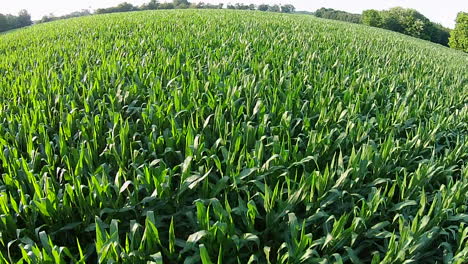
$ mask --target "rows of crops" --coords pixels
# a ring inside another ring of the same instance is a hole
[[[147,263],[468,263],[468,55],[391,32],[357,25],[321,20],[306,16],[250,12],[194,10],[174,10],[93,16],[44,24],[0,36],[0,263]]]

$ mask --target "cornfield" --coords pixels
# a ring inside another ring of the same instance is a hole
[[[468,56],[460,52],[388,31],[305,16],[243,11],[211,10],[171,10],[102,15],[52,22],[0,35],[0,263],[374,263],[468,263]]]

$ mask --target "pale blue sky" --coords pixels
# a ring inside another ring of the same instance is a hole
[[[259,4],[263,3],[272,4],[285,4],[290,3],[296,6],[297,10],[302,10],[313,11],[321,7],[325,7],[343,10],[350,12],[360,13],[366,9],[387,9],[391,7],[398,6],[413,8],[417,10],[433,21],[443,24],[445,26],[453,28],[456,15],[460,11],[468,12],[468,0],[369,0],[233,0],[205,0],[202,2],[211,3],[250,3]],[[44,15],[51,13],[58,15],[69,13],[77,10],[90,8],[91,9],[112,6],[124,1],[124,0],[0,0],[0,13],[16,13],[21,9],[25,8],[31,13],[34,19],[39,19]],[[139,5],[150,0],[125,0],[128,2]],[[199,1],[193,0],[190,2],[197,2]]]

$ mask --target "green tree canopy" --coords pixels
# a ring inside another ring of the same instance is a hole
[[[2,32],[8,30],[8,25],[6,16],[2,14],[0,14],[0,32]]]
[[[280,8],[279,5],[275,5],[277,4],[269,6],[268,11],[273,12],[280,12]]]
[[[23,27],[28,26],[32,24],[31,15],[27,12],[28,11],[23,9],[19,12],[17,20],[18,26],[19,27]]]
[[[398,32],[415,37],[427,40],[444,45],[448,45],[449,29],[445,28],[442,26],[434,23],[417,11],[413,9],[408,9],[400,7],[396,7],[388,10],[379,11],[375,10],[365,10],[362,15],[362,23],[370,26],[382,28]]]
[[[451,31],[449,43],[450,47],[468,52],[468,13],[464,12],[460,12],[457,16],[455,29]]]
[[[189,6],[190,4],[188,0],[173,0],[174,7],[175,6]]]
[[[3,15],[5,14],[0,14],[0,32],[1,32],[14,29],[31,25],[32,23],[30,14],[25,10],[21,10],[18,15],[19,16],[15,16],[10,14]]]
[[[320,8],[314,12],[314,15],[318,17],[323,18],[337,20],[349,22],[354,23],[361,23],[361,16],[360,14],[356,14],[345,12],[346,11],[337,10],[329,8]]]
[[[126,12],[133,11],[137,10],[137,7],[136,7],[131,4],[127,2],[124,2],[114,7],[97,9],[96,12],[98,14],[110,13],[121,12]]]
[[[381,16],[379,11],[372,9],[370,10],[365,10],[362,14],[362,23],[370,26],[377,27],[382,27],[383,22],[382,20],[382,16]]]
[[[295,7],[291,4],[285,4],[287,5],[282,5],[281,8],[281,12],[286,13],[293,13],[295,11]]]
[[[154,10],[159,8],[160,4],[158,0],[151,0],[151,1],[147,3],[142,5],[141,8],[143,10]]]
[[[261,11],[268,11],[269,7],[269,5],[265,4],[261,4],[258,6],[258,10]]]

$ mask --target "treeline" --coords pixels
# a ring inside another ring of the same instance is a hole
[[[65,19],[76,17],[87,16],[92,14],[92,12],[90,10],[84,9],[80,11],[76,11],[66,15],[60,16],[55,16],[52,14],[44,16],[43,16],[41,20],[37,21],[39,23],[43,23],[52,21],[56,20]]]
[[[422,14],[413,9],[407,9],[399,7],[395,7],[388,10],[379,11],[375,10],[365,10],[362,15],[362,22],[367,25],[386,29],[398,32],[418,38],[427,40],[447,46],[448,46],[450,34],[450,30],[439,24],[432,22]]]
[[[451,31],[451,35],[449,40],[449,44],[451,48],[453,48],[468,52],[468,13],[464,12],[460,12],[457,16],[455,29]]]
[[[252,10],[265,11],[274,12],[291,13],[295,12],[295,8],[294,6],[290,4],[282,5],[276,5],[261,4],[257,6],[253,4],[247,5],[238,3],[234,5],[229,4],[227,5],[227,9],[248,10]]]
[[[27,26],[31,25],[32,24],[31,15],[25,10],[21,10],[17,16],[16,16],[9,14],[1,14],[0,12],[0,32],[2,32]]]
[[[313,15],[317,17],[336,20],[348,22],[353,23],[361,23],[361,15],[359,14],[355,14],[339,10],[332,9],[330,8],[320,8],[313,13]]]
[[[362,14],[355,14],[329,8],[320,8],[312,14],[318,17],[354,23],[361,23],[367,25],[386,29],[398,32],[415,37],[427,40],[447,46],[449,45],[450,29],[446,28],[439,24],[432,22],[422,14],[413,9],[407,9],[399,7],[395,7],[388,10],[379,11],[377,10],[365,10]]]

